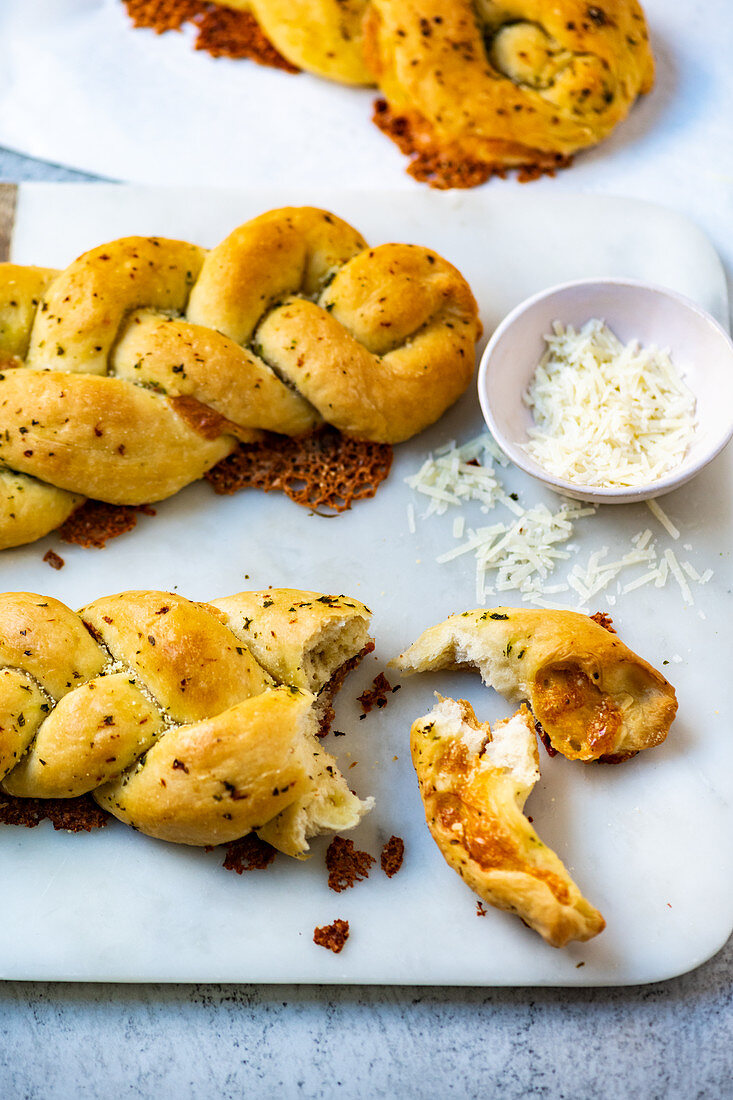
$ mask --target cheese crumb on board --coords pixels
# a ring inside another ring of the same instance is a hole
[[[553,475],[575,484],[603,488],[623,488],[651,484],[681,464],[695,433],[695,400],[666,351],[654,347],[642,348],[637,340],[624,345],[601,320],[591,319],[579,331],[555,321],[552,334],[545,336],[547,348],[522,399],[532,412],[536,426],[529,429],[525,450],[536,462]]]

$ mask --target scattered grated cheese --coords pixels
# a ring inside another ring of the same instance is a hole
[[[687,604],[695,604],[691,591],[682,571],[675,555],[671,548],[667,548],[664,553],[665,558],[668,563],[670,571],[677,582],[684,598]]]
[[[624,346],[602,321],[592,318],[579,331],[555,321],[552,334],[544,336],[547,347],[524,396],[524,403],[532,410],[535,426],[528,431],[530,442],[524,446],[531,457],[552,474],[579,485],[618,488],[649,484],[681,464],[695,432],[695,399],[666,352],[653,347],[643,349],[636,340]]]
[[[460,447],[452,443],[429,456],[416,474],[404,480],[429,502],[421,520],[474,500],[485,514],[501,505],[511,516],[485,525],[467,526],[464,514],[453,517],[452,532],[454,540],[461,540],[435,559],[443,565],[470,554],[475,562],[476,601],[481,605],[497,593],[518,592],[524,602],[550,608],[544,597],[574,592],[578,599],[577,610],[590,611],[590,602],[601,595],[609,606],[615,605],[617,595],[626,595],[648,585],[664,588],[671,574],[687,604],[695,603],[688,580],[701,586],[711,579],[714,571],[707,569],[701,575],[689,561],[680,562],[670,548],[659,552],[651,528],[640,529],[631,539],[628,551],[612,561],[608,545],[593,550],[584,564],[577,560],[578,548],[573,539],[575,522],[596,513],[598,508],[557,496],[557,512],[542,503],[526,509],[515,494],[506,492],[494,466],[496,447],[490,436],[483,435]],[[676,540],[680,533],[660,508],[662,527]],[[565,576],[559,579],[553,575],[575,557]],[[413,504],[408,507],[408,527],[415,524],[415,510]],[[639,574],[624,582],[619,579],[630,570],[640,570]],[[617,586],[615,595],[608,591],[611,584]]]
[[[487,432],[459,448],[453,442],[441,448],[427,458],[418,472],[405,480],[410,487],[431,499],[425,516],[444,514],[449,505],[458,505],[470,500],[479,501],[486,513],[497,504],[500,493],[504,495],[493,469],[493,460],[505,466],[509,463],[503,456],[499,457],[498,448]]]
[[[648,499],[646,503],[649,509],[655,517],[673,539],[678,540],[680,536],[680,532],[660,506],[655,499]]]
[[[687,576],[694,582],[700,583],[700,575],[688,561],[684,561],[680,563]]]

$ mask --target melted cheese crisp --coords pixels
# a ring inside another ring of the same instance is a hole
[[[666,352],[655,347],[642,348],[636,340],[624,346],[602,320],[589,320],[579,332],[556,321],[551,335],[545,337],[547,348],[524,396],[524,403],[532,410],[535,426],[528,431],[530,442],[524,446],[529,455],[551,474],[580,485],[607,488],[622,488],[650,484],[681,464],[695,433],[695,399]]]

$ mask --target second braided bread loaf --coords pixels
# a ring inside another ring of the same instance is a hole
[[[171,593],[142,591],[101,598],[76,613],[55,599],[24,592],[0,595],[0,776],[4,792],[20,798],[70,798],[90,792],[104,809],[141,832],[168,841],[201,846],[230,842],[254,831],[282,852],[302,858],[313,835],[353,828],[374,803],[352,794],[335,761],[316,738],[343,674],[374,647],[368,635],[369,611],[351,598],[283,589],[244,593],[200,604]]]

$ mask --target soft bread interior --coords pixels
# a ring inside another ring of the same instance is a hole
[[[328,623],[312,638],[309,649],[304,652],[303,669],[309,689],[316,695],[346,663],[362,652],[370,643],[368,620],[351,618]]]
[[[310,790],[299,798],[257,832],[261,838],[286,854],[300,859],[305,858],[309,848],[308,840],[321,834],[351,829],[357,826],[361,820],[374,806],[373,796],[361,801],[350,789],[334,757],[323,749],[322,744],[315,735],[317,726],[315,712],[309,728],[303,735],[304,750],[307,755],[307,766],[312,785]]]
[[[470,616],[456,615],[441,623],[424,631],[417,640],[392,662],[403,674],[451,669],[477,669],[486,685],[493,687],[512,702],[519,702],[523,697],[515,661],[510,660],[502,646],[494,645],[484,632],[478,629],[475,616],[472,612]]]
[[[430,713],[414,722],[411,733],[411,750],[430,831],[446,861],[483,900],[495,907],[515,913],[553,946],[563,946],[571,941],[591,939],[606,926],[601,914],[585,900],[556,854],[545,846],[522,811],[526,799],[539,777],[538,752],[532,716],[524,706],[512,718],[496,724],[492,732],[488,723],[479,722],[468,702],[441,699]]]

